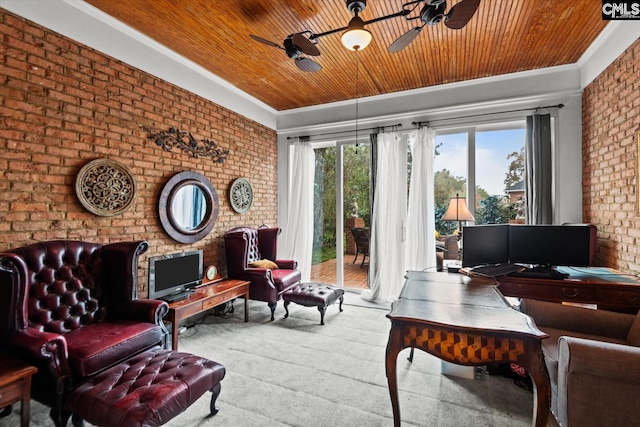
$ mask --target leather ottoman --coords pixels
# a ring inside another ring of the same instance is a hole
[[[284,307],[286,312],[285,319],[289,316],[288,305],[292,302],[305,306],[316,306],[321,315],[321,325],[324,325],[324,318],[326,307],[339,300],[339,311],[343,311],[342,306],[344,298],[344,289],[335,286],[319,283],[310,282],[312,283],[302,283],[294,286],[283,292],[282,297],[284,301]]]
[[[221,389],[220,381],[225,377],[225,368],[220,364],[192,354],[157,348],[145,352],[109,369],[76,388],[65,401],[65,409],[73,413],[73,425],[82,425],[82,419],[98,426],[115,427],[160,426],[185,410],[208,390],[212,392],[210,407],[211,415],[218,413],[215,403]]]

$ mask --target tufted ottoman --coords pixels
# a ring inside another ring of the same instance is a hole
[[[155,426],[162,425],[185,410],[208,390],[212,392],[210,407],[211,415],[218,413],[215,403],[221,389],[220,381],[225,377],[225,368],[221,364],[191,354],[156,348],[147,351],[109,369],[76,388],[65,401],[65,409],[73,413],[74,425],[80,425],[78,417],[98,426],[118,427]]]
[[[341,313],[343,311],[342,306],[344,298],[344,289],[334,286],[325,284],[310,282],[312,283],[302,283],[294,286],[285,291],[282,295],[284,302],[284,306],[286,313],[284,318],[288,318],[288,305],[292,302],[305,306],[316,306],[321,315],[321,325],[324,325],[324,316],[327,307],[339,299],[340,300],[339,309]]]

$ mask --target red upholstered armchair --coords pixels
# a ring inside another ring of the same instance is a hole
[[[250,299],[267,302],[271,310],[271,320],[273,320],[277,301],[281,299],[281,294],[290,287],[300,283],[301,277],[301,272],[296,270],[297,262],[293,260],[277,260],[277,237],[280,232],[280,228],[261,228],[255,229],[247,227],[239,227],[228,231],[224,236],[228,277],[250,281]],[[266,260],[274,263],[274,265],[259,266],[260,262]],[[258,262],[257,264],[249,265]]]
[[[103,245],[76,241],[59,240],[28,245],[0,254],[0,345],[2,349],[37,367],[38,371],[33,380],[32,397],[51,408],[51,416],[57,426],[65,425],[69,415],[63,411],[64,400],[70,391],[86,380],[100,372],[150,348],[166,345],[167,332],[161,320],[169,309],[163,301],[137,299],[137,271],[139,255],[147,250],[148,245],[145,241],[116,243]]]

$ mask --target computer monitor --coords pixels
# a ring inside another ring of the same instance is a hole
[[[473,267],[483,265],[506,263],[509,261],[509,224],[491,224],[489,225],[483,225],[467,226],[463,227],[462,250],[462,267]]]
[[[509,234],[510,262],[546,266],[569,266],[582,267],[592,265],[593,234],[595,234],[595,227],[582,224],[579,225],[512,225]]]

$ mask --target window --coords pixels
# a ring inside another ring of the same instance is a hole
[[[516,222],[524,222],[524,161],[525,121],[519,121],[496,125],[487,125],[437,132],[434,163],[434,200],[436,223],[436,231],[442,235],[448,235],[455,232],[457,225],[449,221],[440,221],[448,205],[449,199],[457,194],[466,197],[477,224]],[[474,192],[470,193],[468,188],[475,188]]]

